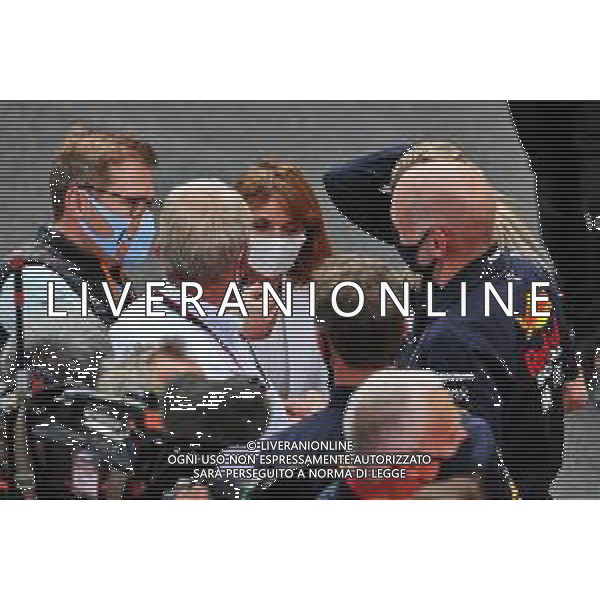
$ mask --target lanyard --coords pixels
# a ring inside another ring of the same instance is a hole
[[[184,316],[187,320],[203,329],[206,332],[216,341],[235,364],[237,368],[243,371],[243,367],[238,358],[231,348],[229,348],[211,328],[196,314],[187,311]],[[243,336],[239,336],[246,344],[249,350],[256,368],[259,373],[261,378],[267,387],[269,387],[269,381],[258,359],[252,346]],[[181,315],[181,305],[164,293],[160,293],[165,305]]]

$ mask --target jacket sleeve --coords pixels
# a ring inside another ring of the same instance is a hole
[[[391,195],[381,190],[389,184],[392,171],[397,161],[408,149],[410,145],[401,145],[361,157],[329,171],[324,175],[323,182],[330,199],[339,211],[358,227],[382,241],[391,244],[396,244],[396,235],[393,228],[390,213]]]
[[[474,348],[453,327],[446,327],[432,336],[425,336],[417,346],[411,361],[413,368],[431,369],[439,373],[456,376],[464,393],[462,397],[463,407],[486,420],[495,431],[497,429],[501,402],[500,389],[505,390],[506,386],[502,384],[507,378],[501,361],[497,360],[492,353],[483,348]]]

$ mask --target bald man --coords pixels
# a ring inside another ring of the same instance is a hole
[[[480,170],[473,165],[462,161],[441,158],[435,161],[426,160],[411,162],[409,153],[397,165],[392,175],[393,189],[391,211],[392,223],[398,235],[399,247],[415,249],[414,265],[419,270],[428,267],[433,267],[432,279],[440,286],[447,285],[462,268],[491,249],[493,244],[496,209],[499,202],[499,195],[495,194]]]
[[[543,246],[513,214],[510,201],[495,190],[483,172],[464,155],[462,149],[447,143],[431,143],[404,150],[392,168],[388,188],[391,195],[389,218],[395,233],[394,242],[401,254],[432,286],[432,316],[427,316],[422,306],[418,305],[415,332],[418,339],[409,362],[412,368],[429,368],[451,373],[471,373],[475,376],[469,387],[464,407],[486,419],[493,428],[504,463],[522,498],[547,498],[549,486],[561,466],[563,442],[564,391],[569,384],[576,389],[575,398],[583,399],[586,393],[578,373],[571,336],[564,323],[561,294],[556,284],[552,264]],[[547,306],[537,308],[551,314],[547,317],[533,317],[531,309],[531,282],[548,282],[537,294],[548,297]],[[486,312],[485,282],[493,285],[506,309],[493,297]],[[341,189],[339,169],[335,177],[339,185],[328,188],[330,192]],[[514,300],[511,314],[509,296]]]
[[[422,334],[413,354],[410,365],[454,372],[468,372],[476,375],[469,389],[468,407],[492,424],[506,466],[522,498],[548,498],[548,488],[561,466],[563,443],[563,394],[565,381],[577,380],[578,374],[571,337],[564,326],[562,302],[551,263],[509,208],[510,202],[495,190],[482,171],[465,157],[460,149],[448,144],[430,144],[412,149],[396,164],[391,179],[392,199],[391,216],[401,247],[413,248],[416,269],[429,269],[435,292],[435,310],[440,316],[423,318],[420,325]],[[549,298],[546,305],[536,307],[550,316],[533,317],[531,282],[546,283],[538,295]],[[492,299],[486,312],[485,282],[493,285],[507,309]]]
[[[448,466],[457,456],[468,435],[464,420],[465,412],[454,403],[452,395],[446,388],[444,379],[433,371],[403,370],[388,368],[375,373],[352,395],[344,416],[344,437],[353,444],[353,453],[360,455],[396,456],[423,455],[420,464],[392,465],[386,478],[384,469],[363,465],[353,470],[353,476],[342,482],[333,483],[322,495],[320,499],[385,499],[394,500],[427,498],[432,499],[479,499],[482,495],[477,477],[467,471],[449,476]],[[392,476],[393,468],[405,470],[404,477]]]

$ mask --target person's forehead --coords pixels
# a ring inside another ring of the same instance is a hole
[[[455,161],[442,162],[437,161],[413,165],[403,173],[398,182],[394,191],[394,195],[410,194],[414,196],[430,195],[434,193],[440,194],[452,189],[458,185],[464,186],[470,183],[480,182],[481,176],[477,169],[468,164]]]
[[[133,195],[137,194],[142,195],[148,193],[152,194],[154,187],[154,169],[139,159],[131,158],[109,166],[108,173],[111,191],[120,192],[127,194]]]
[[[411,387],[410,391],[400,398],[395,396],[393,385],[380,389],[378,397],[387,397],[386,405],[380,409],[384,429],[388,426],[392,428],[397,428],[411,422],[416,422],[425,425],[441,420],[453,420],[461,412],[454,403],[453,394],[446,388],[442,382],[422,382],[416,377],[411,381],[406,381],[405,384]]]
[[[271,196],[263,203],[253,208],[254,212],[271,218],[288,219],[292,219],[287,199],[282,195],[276,194]]]
[[[437,411],[431,410],[420,416],[415,415],[411,418],[400,420],[391,419],[379,427],[376,436],[376,445],[381,448],[386,448],[390,451],[401,451],[412,452],[425,450],[433,443],[442,441],[453,435],[462,428],[462,421],[460,411],[447,406]]]

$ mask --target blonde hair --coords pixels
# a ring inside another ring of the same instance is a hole
[[[479,166],[469,159],[463,149],[456,145],[449,142],[428,142],[413,146],[400,158],[393,169],[390,181],[390,188],[392,193],[405,173],[413,166],[431,162],[458,162],[464,165],[472,167],[482,173],[491,194],[496,197],[495,218],[493,234],[493,241],[498,247],[508,251],[514,249],[547,270],[550,274],[554,274],[554,267],[549,254],[543,242],[539,229],[539,212],[536,201],[535,212],[536,216],[536,225],[531,226],[516,214],[512,207],[513,202],[507,197],[496,190],[482,171]]]
[[[54,162],[54,168],[50,181],[50,189],[53,200],[54,219],[58,220],[62,217],[64,209],[64,198],[71,183],[104,186],[109,183],[110,167],[128,159],[135,159],[150,168],[154,168],[157,162],[155,153],[151,146],[131,135],[97,130],[80,125],[75,125],[67,132],[62,146]]]
[[[159,233],[158,238],[161,258],[170,278],[202,282],[218,280],[221,276],[234,268],[245,245],[251,224],[251,216],[249,207],[239,193],[218,179],[207,179],[189,182],[174,188],[167,197],[159,219]]]

